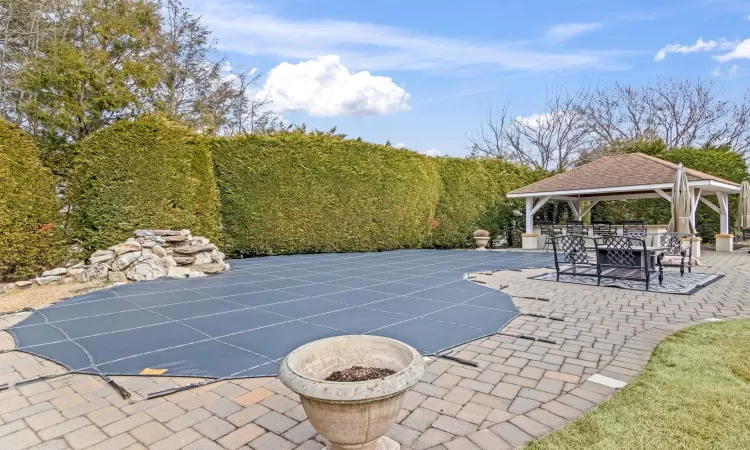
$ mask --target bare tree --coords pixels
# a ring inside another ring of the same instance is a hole
[[[633,86],[617,83],[609,87],[578,91],[570,96],[563,90],[548,91],[543,112],[526,117],[509,114],[509,102],[505,103],[497,117],[490,116],[477,132],[467,137],[467,146],[473,156],[495,157],[518,161],[534,167],[549,169],[565,169],[576,163],[584,152],[589,158],[609,148],[616,148],[627,142],[640,141],[652,142],[663,141],[666,148],[693,147],[730,146],[734,151],[750,157],[750,88],[742,98],[735,101],[723,98],[712,81],[660,79],[652,85]]]
[[[582,107],[587,101],[589,95],[586,89],[570,94],[563,89],[547,90],[544,113],[529,116],[513,115],[509,113],[510,102],[506,102],[499,114],[494,118],[491,113],[486,123],[481,124],[479,131],[467,137],[468,145],[472,156],[495,157],[518,161],[534,167],[550,170],[566,169],[576,163],[580,153],[591,146],[593,137]]]
[[[660,79],[652,85],[637,87],[617,83],[610,87],[596,89],[585,103],[581,105],[587,122],[601,145],[607,145],[622,141],[646,138],[661,138],[669,148],[687,146],[698,147],[728,145],[741,154],[746,154],[750,149],[750,90],[739,102],[722,98],[713,81]]]
[[[271,103],[266,92],[255,89],[261,79],[261,75],[241,70],[233,81],[236,94],[229,104],[229,109],[226,123],[223,132],[227,134],[265,134],[280,130],[283,126],[280,116],[269,109]]]
[[[167,0],[162,6],[162,27],[161,37],[162,43],[160,62],[164,72],[154,105],[170,117],[183,121],[204,132],[215,132],[224,125],[230,108],[229,104],[237,94],[231,75],[223,73],[229,66],[225,57],[214,61],[209,56],[215,49],[215,44],[211,37],[211,32],[177,0]]]

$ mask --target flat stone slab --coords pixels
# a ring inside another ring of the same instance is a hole
[[[627,383],[616,379],[598,374],[595,374],[588,378],[588,381],[603,385],[611,388],[620,389],[626,387]]]

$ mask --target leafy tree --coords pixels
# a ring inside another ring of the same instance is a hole
[[[158,4],[148,0],[82,0],[66,2],[55,16],[43,16],[48,20],[58,20],[64,23],[57,31],[40,37],[38,52],[18,73],[18,86],[26,95],[19,99],[18,109],[24,117],[27,127],[43,144],[43,159],[61,175],[68,169],[73,144],[95,131],[123,118],[131,117],[151,108],[145,101],[157,86],[161,75],[157,52],[160,28]]]

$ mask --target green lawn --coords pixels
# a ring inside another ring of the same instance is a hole
[[[544,438],[529,444],[527,450],[566,449],[618,449],[750,449],[750,320],[736,320],[699,325],[688,328],[668,338],[658,346],[644,372],[620,392],[576,421]]]

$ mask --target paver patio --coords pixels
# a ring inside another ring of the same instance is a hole
[[[476,277],[490,287],[509,285],[504,291],[514,295],[551,298],[551,302],[514,298],[519,310],[564,316],[564,322],[521,315],[504,331],[548,337],[558,342],[551,344],[496,335],[459,346],[457,356],[479,362],[480,369],[445,360],[430,360],[423,380],[407,394],[400,417],[388,434],[406,449],[510,449],[566,424],[614,393],[617,389],[587,380],[596,374],[626,383],[642,370],[656,344],[677,329],[709,319],[750,317],[750,257],[745,252],[730,254],[704,251],[702,271],[725,274],[725,278],[690,296],[662,294],[527,279],[550,269],[499,272]],[[139,400],[147,394],[199,380],[173,377],[116,377],[117,381],[134,393],[132,401],[125,401],[100,379],[89,375],[66,375],[0,391],[0,448],[203,449],[320,449],[322,445],[296,397],[275,378],[258,378],[221,382],[155,399]],[[19,352],[0,353],[0,384],[44,374],[65,372],[58,364]],[[8,333],[0,333],[0,349],[11,349],[14,343]],[[25,313],[0,319],[0,329],[23,319]]]

